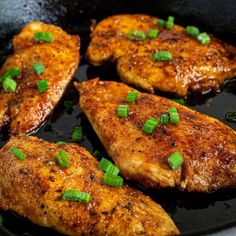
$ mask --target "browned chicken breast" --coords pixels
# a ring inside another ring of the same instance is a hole
[[[186,96],[188,91],[199,92],[205,92],[211,89],[217,90],[224,81],[236,75],[236,48],[225,43],[211,36],[211,42],[207,45],[203,45],[194,38],[187,34],[183,27],[176,25],[170,30],[157,26],[158,18],[145,15],[137,14],[132,15],[117,15],[109,17],[101,21],[93,30],[91,36],[91,41],[87,51],[87,56],[90,62],[95,66],[103,64],[107,62],[115,62],[117,65],[117,69],[122,81],[141,87],[153,93],[154,89],[175,93],[180,96]],[[134,41],[127,38],[131,30],[136,30],[141,32],[148,33],[150,29],[159,29],[159,36],[155,38],[147,38],[144,40]],[[153,52],[168,51],[172,54],[173,59],[169,61],[152,61]]]
[[[153,202],[150,198],[127,186],[117,188],[108,186],[103,183],[103,177],[104,173],[98,167],[98,161],[89,153],[84,149],[75,144],[67,144],[62,146],[44,141],[35,137],[20,137],[12,137],[8,143],[0,150],[0,207],[4,210],[13,210],[19,214],[29,218],[33,223],[47,227],[51,227],[60,232],[70,235],[174,235],[180,233],[173,222],[164,210],[157,204]],[[81,191],[90,194],[90,202],[75,202],[63,200],[62,197],[64,192],[71,189]],[[59,150],[63,150],[69,156],[69,168],[63,168],[58,165],[55,159]],[[20,160],[10,152],[13,147],[17,147],[22,152],[26,155],[25,159]]]
[[[122,83],[112,82],[107,81],[105,82],[94,79],[75,85],[80,93],[80,105],[109,154],[120,169],[122,174],[126,179],[130,179],[139,182],[146,187],[154,188],[178,186],[180,189],[188,191],[208,192],[221,188],[236,187],[236,132],[217,120],[208,116],[199,113],[165,98],[139,92],[137,100],[131,103],[125,102],[129,91],[137,91],[132,88]],[[178,124],[171,124],[170,122],[166,125],[160,124],[151,135],[141,130],[145,122],[150,118],[155,118],[159,121],[162,114],[168,114],[170,107],[176,107],[180,120]],[[168,163],[168,158],[176,151],[180,153],[183,159],[183,165],[174,171]],[[128,104],[129,115],[123,118],[118,117],[117,112],[118,106],[122,104]]]
[[[15,134],[32,132],[40,126],[51,113],[63,94],[67,86],[71,80],[79,62],[79,54],[80,40],[78,36],[72,36],[63,31],[61,28],[39,22],[33,22],[24,27],[22,31],[13,38],[14,54],[8,57],[0,72],[0,76],[2,76],[12,68],[18,68],[21,70],[21,74],[16,77],[17,87],[16,92],[8,93],[1,89],[0,94],[0,127],[7,123],[10,123],[10,131]],[[49,32],[53,34],[54,40],[53,42],[37,42],[33,39],[36,32]],[[48,90],[40,94],[37,86],[38,80],[47,79]],[[41,62],[45,69],[39,76],[34,70],[33,66],[36,62]]]

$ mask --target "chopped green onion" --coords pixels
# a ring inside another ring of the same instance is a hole
[[[179,117],[178,113],[170,113],[170,120],[171,124],[178,124],[179,122]]]
[[[167,30],[168,29],[172,29],[174,26],[174,24],[170,22],[166,22],[165,26]]]
[[[64,107],[67,111],[71,111],[73,107],[73,105],[74,105],[72,101],[66,100],[68,101],[64,101]]]
[[[173,59],[172,54],[168,51],[162,51],[158,52],[155,52],[152,57],[153,61],[168,61]]]
[[[150,38],[156,38],[158,36],[159,30],[157,29],[150,29],[148,33],[147,32],[147,37]]]
[[[61,166],[63,168],[68,168],[70,166],[69,159],[68,155],[62,150],[58,150],[58,151],[57,155],[56,160],[60,167]]]
[[[160,19],[157,21],[157,25],[160,27],[163,27],[165,23],[166,22],[162,19]]]
[[[3,82],[3,88],[5,92],[15,92],[17,87],[17,83],[10,77],[6,77]]]
[[[12,68],[8,70],[4,76],[7,77],[9,76],[13,78],[16,76],[20,75],[21,74],[21,70],[18,68]]]
[[[138,96],[138,92],[136,91],[129,91],[128,94],[126,101],[129,102],[135,102]]]
[[[16,156],[19,160],[22,160],[26,158],[26,156],[21,150],[16,147],[11,147],[10,150],[10,152]]]
[[[48,89],[48,87],[47,80],[45,79],[41,80],[39,80],[37,84],[38,84],[38,87],[39,93],[43,93],[47,91]]]
[[[59,141],[55,143],[58,145],[65,145],[67,143],[64,141]]]
[[[198,36],[200,32],[198,28],[194,26],[187,26],[186,29],[187,34],[191,35],[193,37],[197,37]]]
[[[176,98],[178,99],[173,99],[173,101],[176,101],[174,102],[178,103],[182,105],[186,105],[185,101],[183,100],[185,99]]]
[[[118,175],[119,173],[119,168],[112,164],[113,163],[108,160],[104,158],[103,157],[99,163],[99,168],[106,172],[107,173],[114,175]]]
[[[16,76],[20,75],[21,74],[21,70],[18,68],[12,68],[8,70],[4,75],[0,77],[0,83],[3,83],[6,78],[8,77],[12,79]]]
[[[90,194],[86,193],[76,190],[68,190],[66,191],[65,191],[62,198],[64,199],[62,200],[73,201],[78,201],[89,202],[91,197],[90,198]]]
[[[72,132],[72,141],[74,142],[78,142],[82,141],[83,137],[82,127],[80,126],[74,126]]]
[[[236,112],[227,112],[225,115],[225,119],[230,122],[236,122]]]
[[[172,112],[177,112],[177,111],[176,107],[170,107],[169,110],[170,114]]]
[[[140,31],[134,30],[130,30],[127,37],[129,40],[137,41],[141,41],[146,39],[146,37],[147,37],[145,33]]]
[[[118,108],[117,113],[118,117],[127,117],[128,115],[128,105],[119,105]]]
[[[166,22],[165,23],[165,28],[168,29],[172,29],[174,26],[174,17],[172,16],[168,16],[168,18]]]
[[[104,158],[103,157],[99,163],[99,168],[105,171],[106,171],[111,168],[109,167],[113,165],[109,160],[108,160]]]
[[[170,109],[169,107],[170,118],[170,122],[173,124],[178,124],[179,122],[179,115],[175,107],[171,107]]]
[[[174,17],[172,16],[168,16],[167,22],[174,23]]]
[[[3,223],[3,218],[1,214],[0,215],[0,225],[4,224]]]
[[[151,134],[154,130],[160,123],[158,120],[154,118],[151,118],[147,120],[144,124],[142,128],[143,131],[149,134]]]
[[[168,124],[169,120],[169,116],[166,114],[162,114],[160,120],[161,120],[161,124]]]
[[[206,45],[210,43],[211,39],[209,35],[207,33],[203,32],[204,33],[200,33],[197,37],[197,40],[202,44]]]
[[[123,184],[123,178],[119,176],[110,174],[109,173],[105,173],[103,179],[104,183],[107,185],[115,187],[121,187]]]
[[[35,42],[52,42],[54,41],[54,37],[52,33],[50,32],[37,32],[34,34],[34,38]]]
[[[184,162],[182,157],[180,153],[178,151],[174,152],[168,159],[168,162],[170,166],[173,170],[177,170],[183,163]]]
[[[38,75],[42,74],[45,70],[45,68],[42,62],[37,62],[33,65],[33,69],[37,75]]]
[[[101,158],[102,156],[101,152],[97,150],[95,150],[92,155],[97,158]]]

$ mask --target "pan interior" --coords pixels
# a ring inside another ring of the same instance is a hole
[[[175,189],[169,190],[146,190],[134,183],[130,182],[129,184],[150,196],[153,200],[162,205],[171,216],[180,230],[185,235],[199,235],[203,233],[207,233],[231,226],[236,224],[236,190],[222,190],[211,194],[189,193],[182,193]],[[79,144],[92,153],[95,150],[99,150],[105,155],[107,155],[86,117],[81,111],[77,103],[79,98],[78,94],[73,86],[73,80],[68,89],[52,115],[48,120],[35,135],[46,140],[54,142],[61,140],[70,142],[71,138],[71,133],[73,125],[82,125],[84,134],[84,140]],[[224,114],[229,111],[236,111],[236,80],[234,79],[222,86],[222,92],[218,94],[214,93],[210,93],[200,96],[190,96],[187,102],[189,106],[201,112],[212,116],[220,120],[234,129],[236,129],[236,123],[229,123],[224,120]],[[69,27],[64,29],[71,33],[80,34],[82,43],[81,56],[81,63],[75,75],[74,80],[83,81],[99,76],[103,80],[114,80],[119,81],[116,71],[114,67],[106,68],[94,68],[87,63],[84,57],[87,45],[89,41],[89,20],[73,28]],[[59,235],[51,230],[34,225],[27,220],[12,212],[0,212],[3,215],[4,221],[2,229],[2,236],[6,230],[18,235],[32,235],[37,236],[46,235]],[[5,56],[12,52],[11,37],[7,37],[1,45],[0,52],[0,56],[3,63]],[[66,111],[62,103],[66,100],[72,100],[75,105],[72,111]],[[7,127],[5,127],[0,138],[0,145],[2,146],[8,138]],[[160,95],[170,97],[170,95],[158,93]],[[8,232],[4,234],[10,235]]]

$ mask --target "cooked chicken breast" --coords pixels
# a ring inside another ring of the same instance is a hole
[[[224,43],[210,35],[211,41],[209,45],[202,45],[194,38],[188,35],[183,27],[176,25],[170,30],[157,26],[158,18],[145,15],[137,14],[132,15],[117,15],[109,17],[101,21],[92,31],[90,44],[87,51],[87,56],[90,62],[96,66],[109,62],[113,62],[117,64],[117,69],[122,81],[141,87],[153,93],[154,89],[174,93],[180,96],[186,96],[188,91],[197,92],[205,92],[211,90],[218,90],[220,85],[227,79],[231,78],[236,75],[236,48]],[[128,39],[129,30],[135,30],[148,33],[150,29],[159,29],[159,36],[156,38],[146,39],[142,41],[133,41]],[[172,54],[174,60],[168,61],[152,61],[152,53],[167,50]]]
[[[117,188],[108,186],[103,183],[103,177],[104,173],[98,168],[98,161],[84,149],[75,144],[67,144],[62,146],[44,141],[35,137],[12,137],[8,143],[0,150],[0,207],[4,210],[12,210],[25,217],[28,217],[33,223],[47,227],[51,227],[60,232],[70,235],[174,235],[180,233],[173,222],[164,210],[157,204],[148,197],[133,189],[126,186]],[[72,189],[77,190],[91,194],[90,202],[70,202],[62,199],[63,192]],[[58,150],[62,150],[69,156],[70,164],[69,168],[64,169],[58,166],[55,160]],[[16,147],[22,151],[27,157],[23,160],[17,159],[10,151],[11,147]]]
[[[78,66],[79,60],[79,54],[80,40],[78,36],[72,36],[63,31],[61,28],[39,22],[33,22],[24,27],[22,31],[17,35],[13,39],[14,54],[8,57],[0,72],[1,77],[10,69],[15,67],[21,69],[21,74],[16,78],[17,86],[17,90],[13,93],[6,93],[2,88],[0,92],[0,100],[2,101],[0,105],[0,127],[7,123],[10,123],[10,129],[13,134],[22,133],[28,133],[33,131],[40,127],[51,113],[63,94],[67,86],[72,79],[74,73]],[[51,32],[54,37],[54,42],[34,42],[34,34],[37,32]],[[37,82],[46,78],[48,86],[48,91],[40,94],[38,90]],[[33,65],[37,62],[42,62],[46,70],[38,76],[33,69]]]
[[[122,83],[112,82],[107,81],[105,82],[94,79],[75,85],[80,93],[80,106],[88,118],[98,136],[115,163],[121,170],[122,175],[127,179],[134,180],[149,188],[172,187],[178,186],[180,189],[188,191],[207,192],[223,188],[236,187],[236,132],[215,119],[176,103],[168,99],[157,96],[139,92],[137,101],[132,103],[127,103],[126,99],[129,91],[136,91],[136,90]],[[152,134],[147,134],[142,131],[142,127],[147,120],[152,117],[159,120],[161,115],[167,113],[170,107],[176,108],[180,118],[179,124],[175,124],[159,125]],[[177,151],[182,155],[184,161],[182,166],[178,170],[173,170],[168,163],[168,157]],[[129,113],[127,118],[121,118],[117,116],[117,109],[120,104],[129,104]]]

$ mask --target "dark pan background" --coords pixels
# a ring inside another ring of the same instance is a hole
[[[170,14],[176,16],[176,22],[184,26],[189,25],[198,25],[202,31],[208,31],[229,43],[236,44],[236,1],[232,0],[225,1],[219,0],[180,1],[172,0],[121,0],[117,1],[105,0],[89,0],[81,1],[69,0],[65,1],[59,0],[0,0],[0,63],[4,62],[6,55],[12,53],[11,38],[27,23],[36,20],[40,20],[58,25],[70,33],[80,35],[82,40],[81,63],[75,76],[75,80],[83,81],[99,75],[102,79],[119,80],[114,68],[106,69],[89,66],[84,57],[89,40],[89,28],[91,19],[99,20],[110,15],[124,13],[144,13],[165,18]],[[152,199],[161,204],[172,217],[181,231],[185,235],[201,235],[213,232],[236,225],[236,190],[223,190],[210,194],[188,193],[182,193],[177,190],[145,190],[133,183],[128,183],[152,197]],[[63,101],[72,99],[76,105],[78,99],[78,95],[71,82],[71,85],[51,117],[36,135],[50,141],[64,140],[69,142],[72,128],[75,124],[81,124],[84,130],[85,138],[79,145],[86,147],[91,152],[98,149],[106,154],[91,126],[85,116],[81,111],[78,105],[74,106],[73,111],[67,113],[63,106]],[[222,92],[218,94],[212,93],[205,95],[190,96],[187,102],[194,109],[217,118],[236,130],[236,123],[229,123],[224,120],[224,113],[230,111],[236,111],[236,79],[222,86]],[[32,235],[36,236],[59,235],[52,231],[32,224],[27,220],[12,212],[1,212],[4,218],[3,227],[0,227],[0,235]],[[4,144],[8,138],[6,127],[0,137],[0,145]],[[169,97],[169,95],[158,93],[158,94]],[[231,235],[236,235],[236,231]]]

